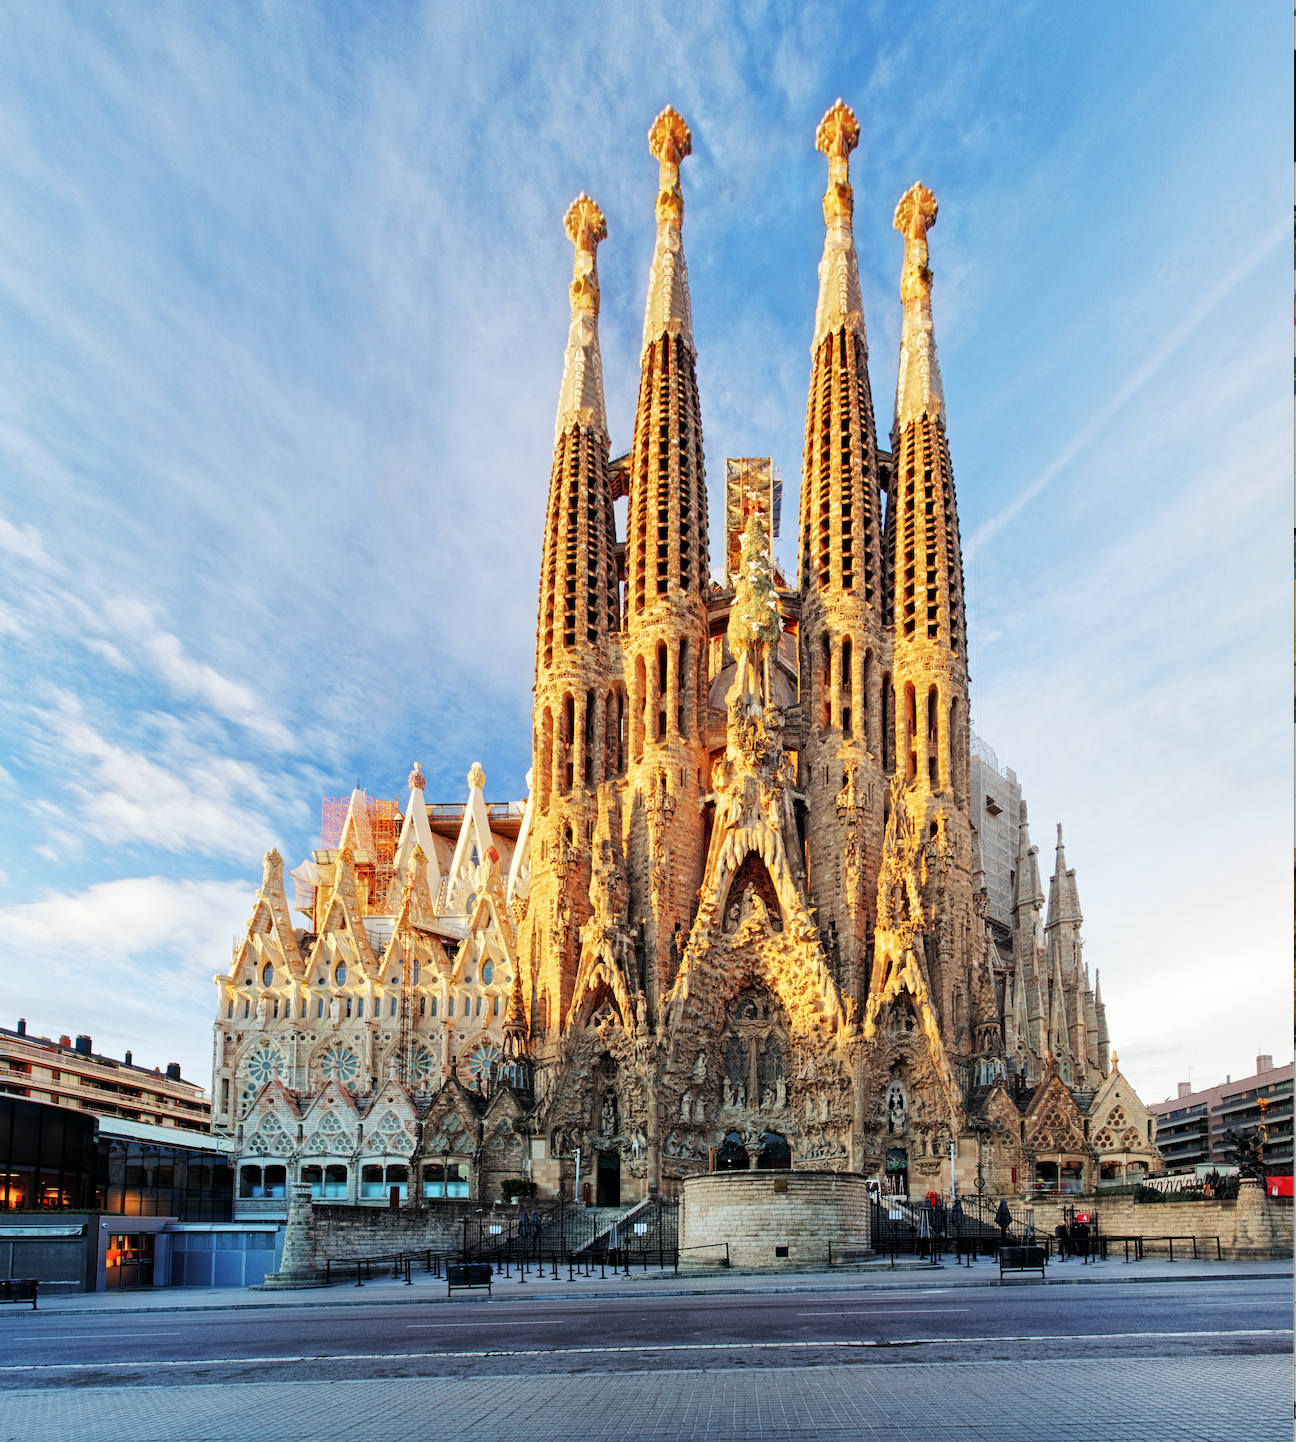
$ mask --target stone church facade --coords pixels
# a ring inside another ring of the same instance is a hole
[[[1083,958],[1078,892],[1060,842],[1047,907],[1023,806],[1010,929],[990,924],[971,782],[966,636],[958,516],[932,316],[928,239],[938,205],[921,184],[900,198],[902,332],[894,420],[885,447],[875,433],[848,164],[860,127],[839,100],[816,131],[829,166],[801,479],[798,574],[788,582],[771,559],[772,492],[738,483],[726,500],[726,575],[711,580],[702,424],[683,237],[682,163],[692,148],[688,126],[668,106],[648,134],[660,176],[632,447],[613,456],[602,391],[597,250],[608,232],[596,202],[581,194],[564,221],[576,255],[541,564],[530,795],[519,820],[493,816],[476,766],[453,846],[434,833],[417,768],[390,864],[375,868],[358,791],[337,845],[293,873],[310,929],[292,928],[279,856],[271,852],[248,932],[219,986],[214,1095],[219,1120],[239,1133],[242,1164],[261,1170],[243,1209],[284,1209],[279,1179],[307,1179],[351,1200],[495,1195],[507,1176],[571,1195],[579,1174],[605,1204],[674,1193],[691,1173],[744,1166],[850,1171],[911,1194],[981,1184],[992,1194],[1093,1187],[1118,1156],[1124,1169],[1160,1169],[1152,1121],[1110,1057],[1105,1008]],[[618,538],[613,503],[627,500],[626,535]]]

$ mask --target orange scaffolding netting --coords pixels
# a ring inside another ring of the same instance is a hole
[[[384,914],[387,910],[388,894],[394,872],[393,863],[402,818],[398,800],[366,796],[364,802],[366,817],[373,844],[371,863],[356,867],[356,877],[359,889],[365,898],[364,914]],[[339,847],[351,801],[350,797],[326,797],[322,799],[321,820],[321,838],[324,849],[335,850]]]

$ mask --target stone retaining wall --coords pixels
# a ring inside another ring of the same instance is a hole
[[[723,1243],[728,1243],[730,1264],[739,1267],[799,1267],[827,1264],[829,1244],[861,1248],[869,1246],[869,1208],[865,1178],[854,1174],[810,1171],[735,1171],[700,1175],[684,1179],[681,1219],[681,1264],[689,1264],[724,1256]]]
[[[1215,1256],[1213,1238],[1218,1237],[1225,1260],[1261,1260],[1293,1257],[1293,1211],[1290,1203],[1266,1198],[1261,1187],[1243,1187],[1235,1201],[1191,1200],[1144,1203],[1131,1196],[1107,1197],[1100,1195],[1065,1199],[1079,1211],[1097,1212],[1101,1232],[1107,1235],[1198,1237],[1200,1255]],[[1032,1202],[1037,1232],[1052,1232],[1062,1219],[1062,1202],[1051,1198]],[[1144,1249],[1147,1255],[1168,1255],[1168,1243],[1148,1242]],[[1176,1242],[1175,1255],[1180,1256],[1180,1246]]]
[[[442,1251],[458,1251],[463,1241],[463,1222],[465,1217],[474,1218],[482,1203],[472,1199],[451,1199],[429,1207],[389,1209],[315,1202],[312,1209],[310,1232],[316,1266],[322,1267],[326,1259],[364,1258],[398,1251],[430,1248]]]

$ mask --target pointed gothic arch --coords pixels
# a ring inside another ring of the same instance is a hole
[[[776,932],[782,932],[784,925],[784,915],[772,877],[762,857],[756,851],[749,851],[727,882],[721,901],[724,933],[735,932],[741,923],[743,909],[746,905],[748,893],[759,898],[769,917],[771,928]]]

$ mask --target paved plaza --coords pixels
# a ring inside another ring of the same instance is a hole
[[[280,1380],[234,1391],[227,1385],[70,1389],[11,1393],[5,1396],[0,1434],[5,1442],[212,1442],[252,1434],[261,1442],[455,1438],[468,1442],[523,1436],[534,1442],[638,1438],[793,1439],[861,1435],[929,1442],[969,1436],[988,1442],[1052,1442],[1068,1433],[1127,1442],[1193,1442],[1244,1435],[1251,1442],[1289,1442],[1292,1404],[1290,1358],[1199,1358],[861,1366],[842,1365],[584,1373],[577,1375],[421,1378],[381,1384],[365,1378],[316,1384]]]

